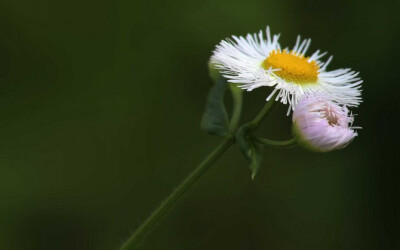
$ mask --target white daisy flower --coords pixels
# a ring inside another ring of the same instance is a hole
[[[322,53],[318,50],[309,57],[305,56],[311,41],[310,39],[301,40],[300,36],[298,36],[296,43],[292,50],[287,49],[282,49],[278,41],[280,35],[275,35],[271,38],[269,27],[266,28],[266,40],[261,30],[258,34],[249,34],[245,37],[239,36],[232,36],[232,39],[228,39],[221,41],[214,51],[211,60],[229,82],[239,84],[240,87],[249,91],[259,87],[266,86],[275,88],[266,100],[268,101],[277,93],[276,101],[280,100],[284,104],[289,104],[288,115],[291,109],[294,109],[301,97],[307,94],[323,91],[336,102],[348,106],[358,106],[361,101],[361,86],[362,80],[357,77],[358,73],[349,69],[339,69],[331,71],[326,70],[328,65],[332,59],[332,55],[326,62],[319,61],[326,53]]]
[[[330,100],[330,98],[324,94],[318,93],[313,95],[302,97],[293,113],[292,119],[293,123],[293,134],[298,144],[312,151],[321,152],[326,152],[346,147],[358,134],[353,130],[358,128],[352,126],[354,119],[353,115],[348,110],[345,106],[341,106]]]

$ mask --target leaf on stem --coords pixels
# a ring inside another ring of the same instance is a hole
[[[255,177],[259,170],[260,169],[263,158],[262,152],[263,150],[263,145],[256,143],[252,141],[252,148],[250,152],[251,156],[250,154],[250,166],[249,166],[252,172],[252,179],[253,181]]]
[[[249,166],[252,172],[252,179],[254,180],[255,177],[259,170],[260,169],[263,157],[262,153],[263,149],[263,145],[255,142],[248,134],[251,129],[251,127],[246,125],[241,128],[238,131],[236,135],[236,140],[238,144],[241,151],[249,163],[250,164]]]
[[[202,117],[201,122],[201,128],[207,132],[214,135],[225,136],[229,135],[229,131],[228,124],[229,124],[228,117],[224,103],[224,97],[227,87],[227,81],[220,75],[214,78],[215,82],[208,95],[205,111]]]

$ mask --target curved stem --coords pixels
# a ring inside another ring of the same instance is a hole
[[[252,123],[253,123],[255,127],[254,129],[258,128],[258,127],[260,124],[267,116],[275,105],[276,105],[277,101],[274,100],[275,95],[271,100],[266,103],[262,109],[258,114],[251,122]]]
[[[277,94],[275,94],[271,99],[271,100],[266,103],[262,109],[253,120],[241,126],[238,130],[236,134],[236,138],[243,138],[247,136],[247,135],[251,133],[258,128],[260,124],[267,116],[276,104],[277,102],[273,99],[275,98]]]
[[[232,114],[229,126],[230,131],[233,133],[235,133],[239,123],[242,109],[242,99],[243,101],[242,94],[242,90],[235,85],[234,84],[230,84],[230,88],[233,101],[233,107]]]
[[[254,136],[252,138],[253,140],[262,144],[267,145],[271,147],[278,148],[287,148],[295,146],[297,143],[295,138],[289,139],[291,140],[280,141],[276,141],[263,138]]]
[[[204,161],[200,163],[196,169],[185,179],[160,205],[134,233],[123,245],[119,250],[130,250],[135,248],[143,237],[162,216],[172,207],[179,198],[183,196],[186,191],[202,176],[213,162],[224,152],[232,145],[233,145],[235,141],[233,137],[228,137],[215,148]]]

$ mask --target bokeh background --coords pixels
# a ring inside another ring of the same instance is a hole
[[[399,65],[399,1],[298,1],[258,0],[236,1],[220,0],[188,1],[184,0],[164,1],[99,1],[1,0],[0,5],[0,250],[28,250],[117,249],[150,213],[218,143],[220,139],[206,134],[198,128],[207,93],[212,83],[207,74],[207,61],[217,42],[233,34],[238,35],[259,31],[269,25],[274,33],[281,33],[281,44],[292,47],[298,34],[313,38],[310,50],[323,49],[335,56],[329,68],[350,67],[360,72],[364,82],[363,93],[364,103],[352,112],[357,113],[355,125],[363,127],[358,138],[346,149],[326,154],[313,154],[298,148],[287,150],[265,150],[263,167],[255,180],[251,181],[247,163],[236,147],[231,148],[202,178],[196,186],[165,216],[142,242],[141,249],[157,250],[218,249],[242,250],[349,249],[400,249],[399,234],[399,163],[398,159]],[[272,139],[286,139],[290,137],[290,118],[285,117],[286,108],[279,106],[257,133]],[[263,88],[246,94],[243,121],[253,118],[263,105],[269,89]]]

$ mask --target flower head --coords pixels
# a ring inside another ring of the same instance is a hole
[[[322,53],[318,50],[309,57],[305,56],[311,40],[307,39],[301,41],[300,36],[298,36],[296,43],[292,50],[287,49],[282,49],[278,41],[280,35],[274,35],[271,38],[269,27],[266,28],[266,40],[261,30],[258,34],[249,34],[245,37],[241,37],[232,36],[232,39],[228,39],[221,41],[214,51],[211,60],[226,78],[230,82],[239,84],[241,88],[250,91],[258,87],[267,86],[275,88],[266,100],[268,101],[277,93],[276,101],[280,100],[283,104],[289,104],[288,114],[294,108],[300,99],[305,95],[317,92],[323,92],[338,103],[349,106],[358,106],[361,101],[361,85],[362,81],[357,75],[359,74],[349,69],[339,69],[332,71],[327,71],[326,69],[332,58],[331,56],[325,63],[319,60],[327,53]]]
[[[306,96],[300,100],[293,113],[292,119],[293,121],[293,132],[299,144],[313,151],[321,152],[325,152],[346,147],[353,139],[357,134],[352,126],[354,118],[345,106],[341,106],[330,100],[330,98],[324,94],[318,93],[317,94]]]

